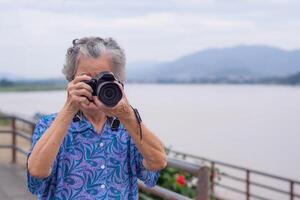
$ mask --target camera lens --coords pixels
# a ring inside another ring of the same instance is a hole
[[[102,93],[104,93],[104,97],[107,99],[112,99],[115,95],[115,91],[111,88],[106,88],[106,90]]]
[[[97,95],[100,101],[101,101],[107,106],[112,107],[116,105],[121,100],[122,96],[122,92],[120,88],[117,83],[111,82],[105,82],[101,84],[100,84],[98,88],[97,89]]]

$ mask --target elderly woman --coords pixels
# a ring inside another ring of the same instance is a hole
[[[138,199],[138,179],[142,180],[148,187],[154,187],[159,176],[159,171],[166,166],[166,156],[163,145],[156,135],[139,120],[137,110],[131,106],[124,92],[122,84],[118,84],[123,95],[120,101],[113,107],[106,106],[97,96],[93,96],[91,86],[85,82],[90,80],[100,73],[106,71],[111,72],[123,84],[125,80],[125,57],[124,52],[113,38],[104,39],[97,37],[88,37],[73,41],[73,46],[68,49],[63,72],[69,82],[67,89],[67,99],[60,112],[43,116],[37,124],[34,132],[31,150],[27,158],[27,171],[28,187],[31,193],[38,195],[39,199],[77,199],[81,200],[88,199]],[[116,128],[111,125],[120,125]]]

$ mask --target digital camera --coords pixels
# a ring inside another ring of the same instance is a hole
[[[84,82],[89,85],[90,85],[93,90],[92,94],[93,96],[97,96],[100,101],[105,105],[109,107],[113,107],[118,104],[118,103],[122,98],[122,91],[119,85],[117,84],[120,83],[123,87],[123,85],[120,81],[116,79],[113,73],[108,71],[105,71],[100,73],[93,79],[86,81],[88,80],[82,81]]]

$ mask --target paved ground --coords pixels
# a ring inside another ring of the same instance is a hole
[[[0,162],[0,199],[3,200],[32,200],[37,199],[36,196],[31,195],[29,191],[27,189],[25,168],[15,164],[15,165],[3,162]]]

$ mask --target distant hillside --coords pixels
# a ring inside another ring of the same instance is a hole
[[[288,51],[283,50],[266,46],[236,46],[238,47],[203,50],[183,57],[172,62],[160,63],[149,61],[145,62],[129,63],[127,67],[127,83],[134,82],[174,83],[213,83],[252,84],[281,84],[300,85],[300,50]],[[36,90],[51,90],[66,89],[67,81],[62,78],[38,80],[23,79],[13,74],[0,72],[0,91],[13,91]]]
[[[300,85],[300,70],[299,72],[288,76],[282,77],[271,78],[261,79],[260,81],[261,83],[274,84],[281,84],[296,85]]]
[[[0,79],[0,92],[9,91],[32,91],[36,90],[40,91],[51,90],[65,90],[68,82],[64,79],[56,79],[34,80],[30,81],[26,80],[19,80],[15,81],[3,78],[4,79]],[[209,79],[193,79],[189,81],[184,83],[221,83],[244,84],[277,84],[296,85],[300,85],[300,70],[299,72],[288,76],[280,77],[273,77],[257,79],[249,80],[231,79],[221,78],[213,80]],[[158,83],[183,83],[174,80],[159,80]]]
[[[138,68],[131,69],[128,75],[128,81],[157,82],[155,81],[166,82],[170,81],[175,82],[177,81],[182,82],[198,81],[200,82],[204,80],[213,82],[222,79],[229,80],[246,81],[255,80],[268,77],[277,77],[286,76],[300,71],[300,50],[288,51],[276,48],[265,46],[235,46],[237,47],[204,50],[185,56],[172,62],[157,64],[153,64],[153,66],[145,69],[141,66]]]
[[[51,79],[31,80],[12,80],[7,78],[4,78],[0,79],[0,92],[3,91],[24,91],[43,90],[59,90],[66,89],[67,85],[67,81],[65,79],[55,78]]]

